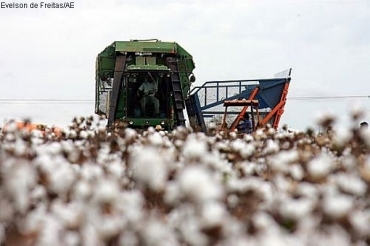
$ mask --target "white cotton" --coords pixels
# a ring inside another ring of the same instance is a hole
[[[349,220],[353,227],[359,234],[360,236],[364,236],[369,235],[370,231],[370,226],[369,228],[370,220],[370,212],[368,209],[364,211],[355,211],[350,214],[349,219]]]
[[[33,190],[32,190],[30,194],[30,198],[35,202],[40,202],[45,200],[46,198],[47,200],[47,192],[45,188],[45,186],[41,185],[36,185]]]
[[[58,245],[62,246],[61,237],[60,237],[62,230],[62,226],[57,218],[51,215],[43,217],[43,225],[40,236],[38,238],[37,245],[44,246],[48,246],[53,245],[58,246]]]
[[[58,202],[54,202],[53,204],[52,202],[51,210],[60,221],[63,225],[65,227],[74,229],[78,227],[82,222],[84,208],[85,210],[84,204],[75,202],[69,203]]]
[[[118,245],[133,246],[139,245],[139,240],[138,235],[134,232],[130,230],[126,229],[125,229],[124,233],[121,233],[119,239]]]
[[[64,244],[66,245],[73,246],[82,245],[81,242],[80,236],[78,232],[70,231],[69,231],[65,233],[64,238]]]
[[[207,148],[208,150],[206,142],[198,139],[189,137],[185,142],[183,148],[182,155],[184,156],[185,160],[186,161],[190,161],[196,159],[202,159],[204,155],[206,155],[208,151],[207,152]]]
[[[203,227],[210,227],[222,225],[226,218],[227,213],[224,204],[222,204],[218,202],[210,201],[212,202],[205,203],[202,208],[201,219],[200,217],[200,222]]]
[[[3,186],[9,193],[13,198],[15,205],[16,209],[21,213],[26,212],[30,201],[29,197],[29,193],[32,187],[36,185],[36,173],[34,168],[27,162],[22,164],[16,163],[8,169],[4,179],[4,183]]]
[[[318,197],[318,191],[316,187],[316,186],[311,183],[305,182],[300,182],[297,187],[296,190],[297,194],[311,199],[315,199],[315,201]]]
[[[280,206],[280,214],[284,217],[290,219],[297,220],[304,219],[314,208],[314,204],[311,199],[304,198],[300,198],[302,199],[287,199],[283,201],[282,202]]]
[[[363,129],[360,131],[360,135],[361,137],[369,148],[370,146],[370,127],[366,128],[368,129]]]
[[[336,175],[335,174],[335,178],[336,182],[342,190],[348,193],[350,193],[357,196],[362,196],[366,193],[367,189],[367,185],[361,178],[356,175],[344,173],[340,173]]]
[[[323,209],[326,214],[333,218],[340,218],[344,216],[349,212],[353,205],[353,198],[343,195],[327,195],[324,197],[323,204]]]
[[[299,159],[299,156],[297,151],[295,150],[290,150],[286,151],[282,151],[268,158],[268,162],[272,170],[279,172],[283,172],[285,173],[289,171],[290,167],[290,163],[295,162]]]
[[[234,140],[238,138],[238,136],[236,132],[231,132],[229,133],[230,139]]]
[[[289,170],[290,174],[295,180],[300,181],[301,181],[304,176],[304,172],[303,168],[299,165],[298,164],[294,164],[290,166]]]
[[[278,152],[280,148],[278,142],[272,139],[268,139],[266,142],[266,147],[262,150],[263,154],[272,154]]]
[[[165,190],[164,199],[165,202],[170,204],[174,204],[179,201],[181,197],[180,188],[178,182],[171,181],[169,182],[168,182]]]
[[[106,167],[108,172],[113,175],[117,178],[121,178],[123,175],[125,170],[125,166],[124,168],[123,163],[117,161],[113,161],[113,162],[107,164]]]
[[[235,194],[231,194],[227,196],[227,200],[226,201],[228,206],[232,208],[238,205],[239,199],[239,197]]]
[[[73,139],[77,137],[77,132],[74,130],[68,130],[70,131],[66,134],[68,134],[67,137]]]
[[[67,163],[62,162],[64,163],[58,163],[60,164],[54,166],[55,170],[51,171],[49,174],[49,178],[50,182],[49,186],[50,190],[60,195],[64,194],[69,191],[74,182],[77,177],[75,172],[73,171],[72,166]]]
[[[81,178],[88,181],[94,181],[102,177],[103,173],[102,167],[98,165],[93,163],[85,163],[82,167],[80,171]]]
[[[87,139],[89,137],[89,133],[87,131],[83,130],[82,129],[79,133],[80,138],[85,139]]]
[[[23,140],[17,139],[15,143],[14,150],[15,148],[15,154],[18,155],[24,155],[26,152],[28,148],[26,144]]]
[[[355,157],[351,155],[344,155],[342,158],[341,162],[344,168],[349,169],[347,170],[352,170],[356,167],[357,163],[356,157]]]
[[[145,226],[142,231],[142,235],[144,240],[144,245],[163,246],[173,246],[178,245],[177,242],[175,234],[171,227],[158,219],[151,218],[150,220],[145,223]]]
[[[163,143],[163,137],[158,133],[160,132],[155,132],[151,134],[148,137],[149,143],[152,145],[157,146],[161,146]]]
[[[260,211],[261,212],[257,212],[252,216],[252,220],[257,229],[262,229],[262,230],[266,229],[270,227],[274,227],[276,224],[276,223],[272,217],[267,213]]]
[[[200,203],[221,198],[223,194],[222,186],[214,179],[212,177],[210,171],[202,166],[187,166],[180,172],[178,176],[178,180],[180,187],[181,192],[187,197],[188,197],[196,202],[200,202]]]
[[[101,203],[99,204],[105,203],[109,203],[116,202],[120,193],[120,191],[118,183],[113,180],[109,179],[106,178],[101,180],[97,183],[93,189],[93,200],[97,203]]]
[[[352,131],[350,129],[342,127],[338,127],[335,132],[333,140],[336,145],[340,147],[342,147],[346,144],[352,139],[353,135]]]
[[[167,165],[165,162],[164,156],[159,153],[156,149],[148,147],[139,148],[134,151],[130,160],[130,164],[133,172],[133,178],[138,182],[145,185],[154,190],[160,190],[164,189],[167,181],[167,177],[168,173]]]
[[[99,215],[93,223],[94,226],[97,234],[98,234],[99,238],[105,241],[110,239],[113,237],[117,236],[122,229],[123,223],[122,224],[122,220],[123,219],[118,216],[112,215]]]
[[[314,237],[310,236],[307,240],[309,245],[318,245],[322,246],[326,245],[341,246],[345,246],[352,245],[350,237],[347,231],[345,231],[342,227],[338,225],[336,225],[329,227],[325,228],[325,230],[319,230],[316,232]]]
[[[2,199],[0,199],[0,221],[3,222],[8,221],[12,219],[15,213],[15,207],[12,203],[10,199],[5,199],[4,194],[2,193],[0,193],[0,197],[2,197]],[[1,226],[1,222],[0,224]]]
[[[307,167],[308,171],[312,177],[317,178],[322,178],[327,176],[335,166],[333,159],[329,156],[325,154],[320,154],[320,155],[316,157],[309,162],[308,161]]]
[[[130,191],[122,192],[118,205],[120,206],[120,208],[124,213],[127,220],[134,224],[141,220],[144,215],[144,211],[143,208],[145,201],[145,199],[142,193],[138,190],[132,190],[134,191]]]
[[[249,142],[253,141],[254,140],[253,135],[249,134],[244,134],[243,139],[244,141]]]
[[[209,245],[208,240],[205,234],[200,231],[201,230],[199,222],[199,220],[196,216],[192,215],[188,215],[181,220],[179,228],[181,234],[185,241],[188,245],[197,245],[201,246],[205,245]]]
[[[72,197],[76,200],[87,200],[88,198],[92,193],[92,185],[87,182],[83,180],[79,180],[74,186],[72,190]]]
[[[260,128],[256,130],[255,133],[255,139],[258,140],[265,139],[267,137],[264,131],[264,129]]]
[[[254,151],[255,151],[255,147],[251,144],[247,144],[244,140],[238,139],[235,140],[230,143],[230,146],[231,148],[234,152],[238,152],[242,158],[246,158],[253,155]]]

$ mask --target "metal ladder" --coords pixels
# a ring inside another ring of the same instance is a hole
[[[172,95],[174,106],[174,111],[176,119],[176,125],[179,126],[184,126],[185,124],[185,119],[183,110],[185,109],[185,105],[184,100],[181,83],[180,79],[180,75],[178,69],[178,63],[176,58],[172,58],[170,57],[166,59],[166,62],[171,71],[171,85]]]
[[[123,73],[125,69],[126,61],[126,56],[122,55],[121,56],[117,56],[116,61],[114,73],[114,77],[112,89],[112,93],[109,106],[108,118],[108,122],[107,124],[108,128],[112,127],[112,126],[114,122],[117,109],[117,105],[122,82]]]

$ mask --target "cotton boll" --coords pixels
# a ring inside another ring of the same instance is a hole
[[[337,225],[334,225],[334,226],[326,228],[325,230],[321,230],[316,232],[314,237],[311,237],[307,240],[309,241],[309,245],[327,245],[344,246],[353,245],[350,238],[348,234],[345,230],[343,230],[341,226]]]
[[[130,160],[132,166],[133,174],[133,178],[138,182],[145,185],[154,190],[161,190],[165,188],[166,182],[168,178],[168,169],[163,157],[155,149],[148,147],[139,148],[134,151]]]
[[[294,164],[290,166],[289,170],[290,174],[295,180],[300,181],[301,181],[304,176],[304,172],[302,167],[300,165]]]
[[[246,158],[253,155],[255,150],[255,147],[251,144],[246,144],[246,142],[240,139],[236,139],[236,140],[231,142],[230,147],[231,145],[231,150],[235,151],[235,152],[239,153],[242,158]]]
[[[106,215],[101,215],[96,218],[96,220],[92,221],[92,223],[94,227],[99,238],[103,241],[107,241],[114,237],[115,237],[119,234],[122,229],[123,225],[122,220],[123,219],[118,216],[114,215],[110,215],[104,214]]]
[[[37,203],[44,202],[47,198],[47,191],[44,186],[40,185],[35,185],[37,186],[32,190],[30,194],[31,202],[35,204],[39,204]]]
[[[297,194],[298,194],[311,199],[315,199],[315,201],[318,197],[318,191],[316,187],[312,184],[307,182],[300,182],[297,187],[296,190]]]
[[[328,195],[324,197],[323,204],[323,211],[329,216],[333,218],[340,218],[346,215],[351,209],[353,205],[353,200],[351,197],[343,195]]]
[[[0,197],[3,199],[0,199],[0,221],[4,223],[12,220],[15,213],[15,208],[10,199],[6,199],[5,194],[4,194],[0,192]],[[1,222],[0,225],[1,227]]]
[[[113,176],[117,178],[121,178],[123,176],[125,169],[125,168],[122,163],[121,163],[117,161],[114,161],[110,163],[107,163],[106,167],[108,172],[113,175]]]
[[[335,132],[333,141],[336,146],[341,147],[345,146],[352,138],[353,137],[353,133],[348,129],[347,128],[339,127]]]
[[[191,215],[183,218],[180,223],[179,228],[181,234],[186,243],[190,245],[196,245],[203,246],[209,245],[208,239],[207,238],[205,234],[201,232],[200,224],[199,223],[199,219],[195,216],[191,216]]]
[[[356,176],[352,174],[342,173],[335,175],[335,178],[336,182],[343,191],[350,193],[357,196],[362,196],[366,193],[367,189],[367,187],[366,183]]]
[[[296,221],[307,216],[312,211],[314,207],[314,203],[309,199],[289,199],[282,201],[282,202],[280,206],[280,214],[284,217],[290,219],[292,219]]]
[[[69,231],[64,234],[64,243],[62,244],[72,246],[82,245],[79,233],[71,231]]]
[[[26,144],[23,140],[17,139],[19,140],[16,140],[14,148],[16,150],[14,151],[16,155],[21,156],[25,154],[27,152],[28,148]]]
[[[367,146],[368,147],[370,147],[370,128],[366,128],[368,129],[363,129],[360,131],[360,135],[362,139],[363,139]]]
[[[163,139],[161,135],[157,132],[156,132],[152,133],[152,134],[148,136],[149,143],[152,145],[157,146],[161,146],[163,143]]]
[[[89,181],[95,181],[99,179],[103,176],[103,171],[101,167],[93,163],[85,163],[82,167],[80,173],[82,179]]]
[[[54,192],[60,195],[62,195],[69,191],[69,190],[73,184],[76,178],[76,175],[71,166],[66,163],[59,163],[61,164],[55,166],[56,168],[53,172],[49,173],[49,181],[50,181],[49,185],[49,189]]]
[[[72,190],[72,195],[73,199],[78,200],[87,200],[90,196],[92,193],[92,187],[88,182],[81,180],[79,180],[74,186]]]
[[[141,234],[144,242],[144,245],[165,246],[165,245],[172,246],[179,245],[177,242],[174,231],[173,232],[172,228],[158,219],[152,218],[151,218],[146,222]]]
[[[96,229],[94,228],[92,224],[87,224],[82,228],[81,232],[82,236],[82,244],[80,245],[88,245],[97,246],[104,245],[104,244],[98,236]]]
[[[236,132],[230,132],[229,137],[230,135],[230,139],[234,140],[238,138],[238,136]]]
[[[96,203],[100,204],[104,204],[108,203],[109,204],[117,202],[120,191],[119,188],[118,183],[112,180],[108,179],[101,179],[96,185],[93,190],[93,201]]]
[[[234,194],[231,194],[227,196],[227,202],[228,206],[232,208],[236,206],[237,205],[239,201],[239,197],[238,196]]]
[[[144,215],[143,207],[145,202],[145,199],[142,193],[138,190],[134,190],[132,191],[127,191],[122,193],[120,197],[118,205],[120,206],[120,211],[121,209],[124,213],[127,219],[132,223],[136,223],[141,220]]]
[[[288,172],[289,168],[290,168],[289,163],[291,163],[297,161],[299,157],[298,152],[295,150],[289,150],[287,151],[282,151],[268,158],[268,163],[269,165],[272,169],[273,170],[277,172]]]
[[[260,128],[256,130],[255,135],[256,136],[254,136],[256,140],[266,139],[264,138],[266,138],[266,134],[264,133],[263,129]]]
[[[62,232],[62,227],[59,221],[56,217],[52,216],[45,216],[43,220],[43,225],[40,236],[39,236],[37,241],[37,245],[43,246],[56,245],[54,246],[62,245],[61,238],[60,236]]]
[[[173,181],[169,181],[171,182],[168,182],[165,190],[164,198],[165,202],[171,204],[175,204],[179,201],[181,197],[180,188],[178,183]]]
[[[52,203],[51,210],[60,221],[64,227],[71,229],[75,229],[79,227],[81,225],[83,217],[84,204],[76,202],[68,203],[63,203],[59,201],[57,201]]]
[[[252,216],[252,220],[257,229],[264,230],[268,229],[269,227],[274,228],[272,227],[276,226],[276,223],[272,217],[268,214],[264,212],[257,212]]]
[[[83,130],[79,132],[79,137],[83,139],[88,139],[89,135],[87,131]]]
[[[366,211],[353,211],[349,217],[350,222],[354,228],[359,234],[362,237],[369,235],[370,231],[369,222],[370,224],[370,211],[368,210],[364,210]]]
[[[319,179],[327,176],[331,171],[334,167],[334,163],[332,158],[329,156],[325,154],[320,154],[320,155],[316,157],[309,162],[307,166],[308,171],[313,178],[317,178]]]
[[[193,160],[201,160],[206,153],[208,152],[207,149],[207,145],[204,141],[189,137],[184,144],[182,154],[184,157],[186,162],[190,162]]]
[[[202,203],[210,200],[219,199],[222,197],[223,192],[222,188],[218,182],[213,179],[209,170],[201,166],[187,166],[183,171],[179,173],[178,180],[180,187],[181,192],[187,197],[196,202]]]
[[[135,232],[131,231],[132,230],[125,229],[125,231],[124,232],[120,234],[118,245],[131,246],[133,246],[140,245],[138,236],[137,236]]]
[[[351,155],[345,155],[345,154],[344,152],[341,160],[341,163],[344,168],[349,170],[353,170],[356,167],[357,163],[356,157],[355,157]]]
[[[210,201],[212,202],[205,203],[202,208],[201,218],[200,222],[202,226],[206,228],[211,227],[218,226],[222,225],[226,218],[227,213],[224,205],[218,202]]]
[[[4,189],[6,189],[8,193],[13,199],[15,203],[15,206],[20,213],[24,213],[27,209],[30,201],[29,197],[29,193],[32,187],[36,186],[36,173],[34,169],[27,163],[16,163],[10,167],[7,171],[4,176]]]
[[[263,154],[267,154],[265,155],[272,154],[278,152],[280,148],[278,142],[275,141],[271,139],[268,139],[266,142],[266,146],[263,150]]]

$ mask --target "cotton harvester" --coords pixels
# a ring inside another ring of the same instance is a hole
[[[192,72],[195,66],[191,55],[177,43],[163,42],[156,40],[147,40],[143,41],[133,40],[131,41],[117,41],[108,46],[98,55],[96,63],[96,92],[95,113],[102,115],[106,115],[108,119],[108,127],[112,126],[117,120],[132,128],[142,128],[160,125],[165,129],[172,129],[177,126],[185,125],[185,118],[183,110],[185,109],[185,99],[195,78]],[[147,91],[140,95],[141,84],[145,81],[151,82],[151,86],[156,87],[153,91]]]
[[[242,106],[239,110],[232,110],[227,115],[236,116],[229,128],[233,130],[245,113],[251,112],[263,117],[256,119],[255,129],[268,123],[277,128],[285,105],[290,79],[290,69],[287,76],[272,79],[231,81],[219,81],[207,82],[190,90],[191,84],[195,79],[193,72],[195,67],[192,56],[176,42],[163,42],[155,40],[142,40],[118,41],[114,42],[98,54],[96,62],[96,83],[95,114],[104,115],[108,118],[108,129],[118,122],[123,123],[125,127],[138,128],[146,128],[150,126],[154,127],[160,125],[162,129],[170,130],[178,126],[185,125],[184,109],[186,108],[189,119],[190,126],[197,130],[206,131],[208,122],[226,113],[219,107]]]

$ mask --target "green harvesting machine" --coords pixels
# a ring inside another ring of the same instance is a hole
[[[108,120],[108,127],[112,127],[117,122],[122,122],[126,127],[137,128],[146,128],[150,126],[154,127],[159,125],[164,129],[170,130],[178,126],[185,125],[185,119],[183,111],[185,108],[185,100],[190,90],[190,84],[196,80],[193,74],[195,66],[192,56],[183,48],[175,42],[162,42],[156,39],[151,40],[143,40],[115,41],[98,54],[96,61],[96,81],[95,104],[95,113],[99,115],[105,115]],[[143,88],[156,88],[149,91]],[[141,86],[144,82],[151,85]],[[151,97],[150,100],[145,98]]]

